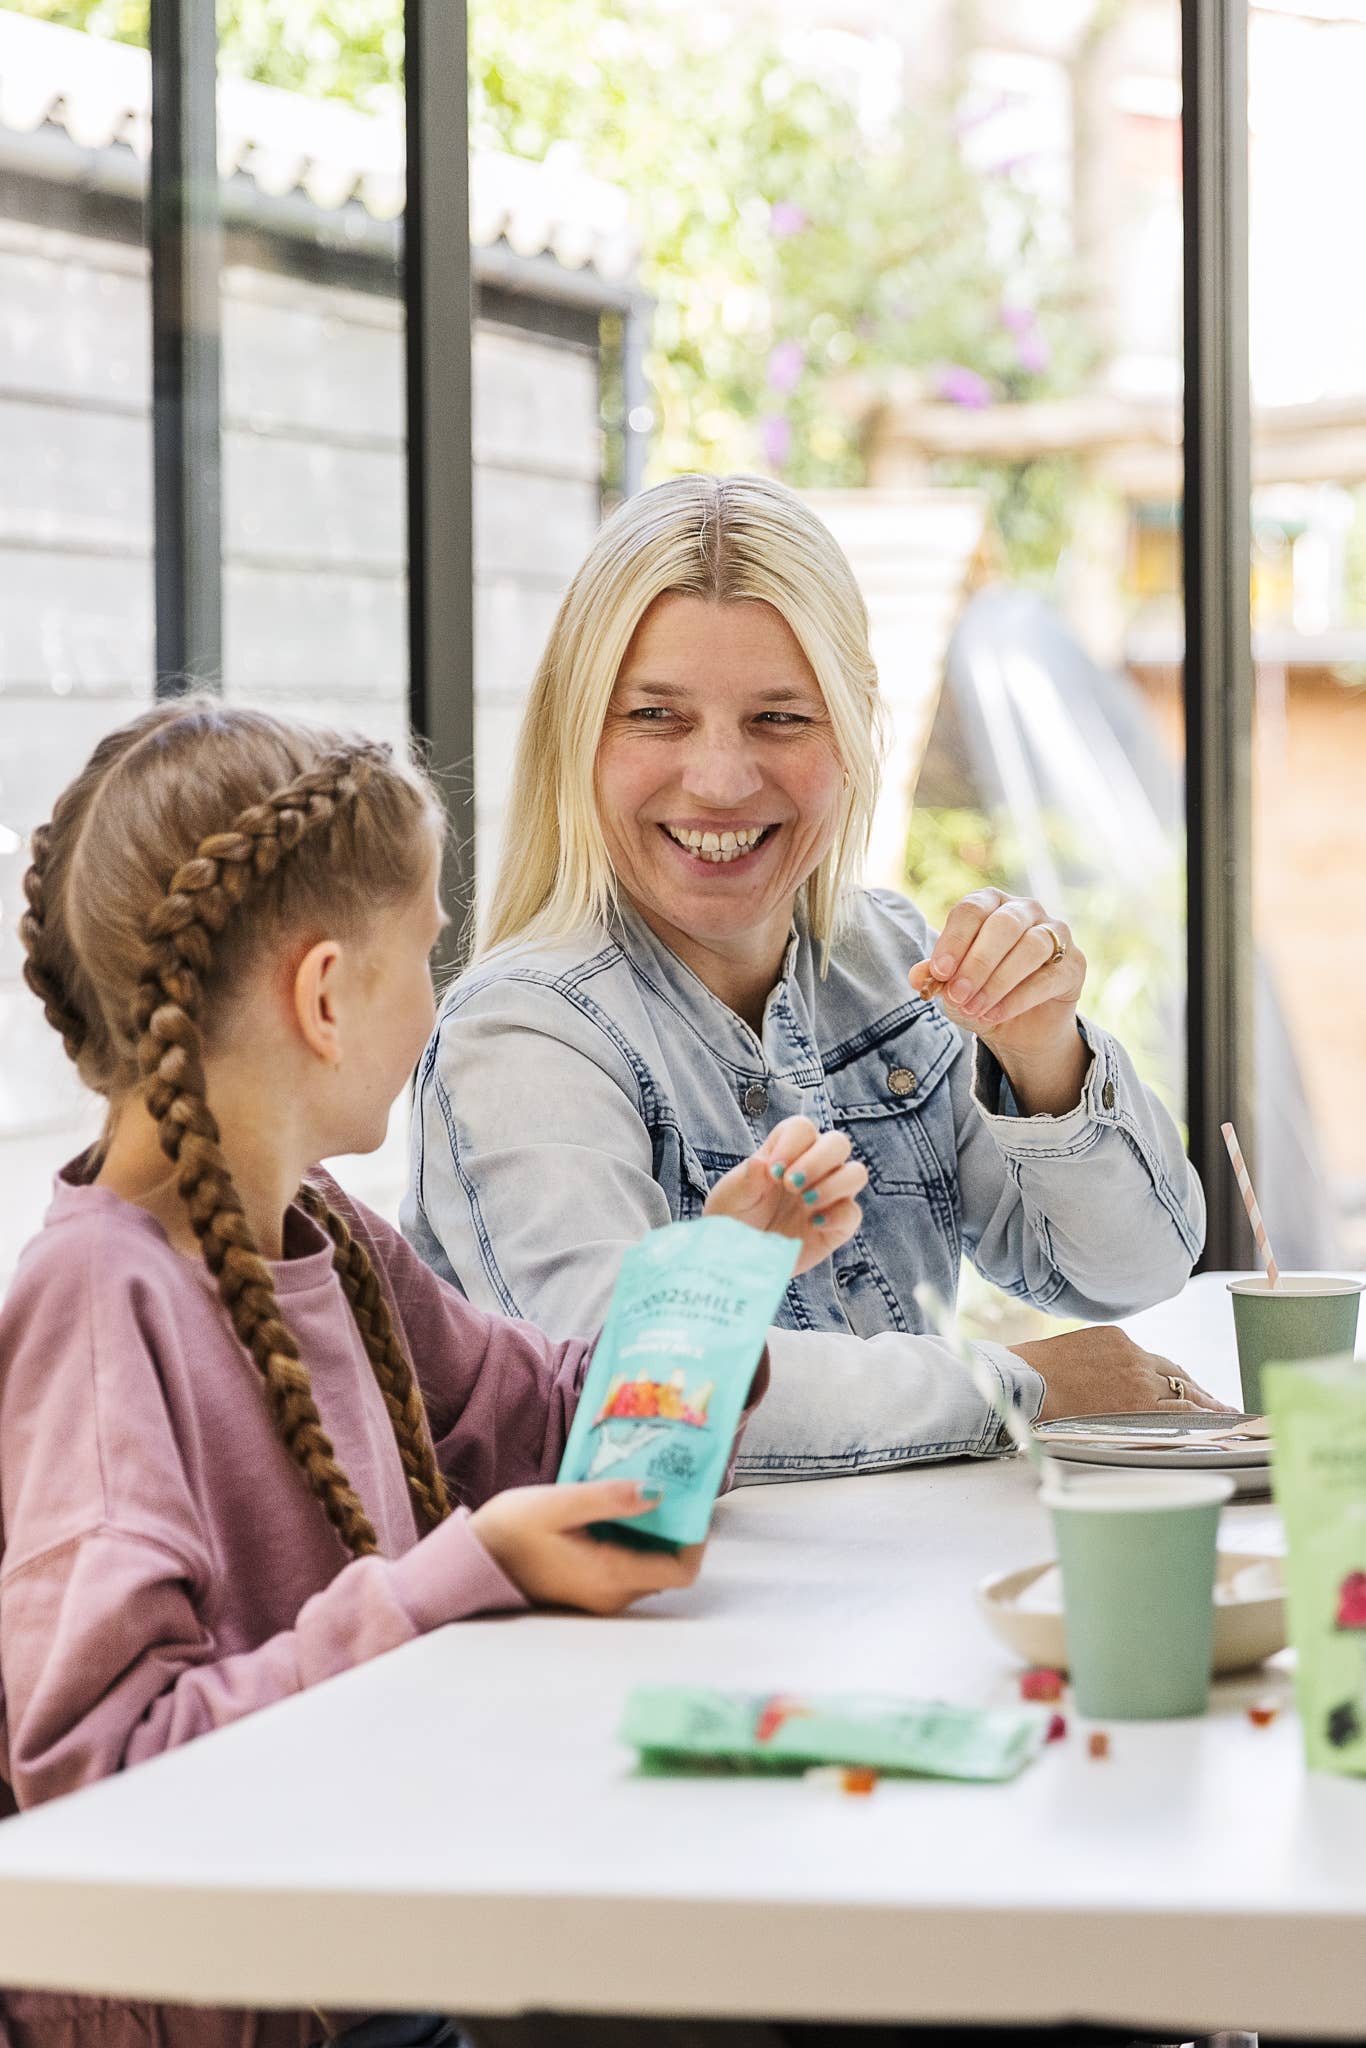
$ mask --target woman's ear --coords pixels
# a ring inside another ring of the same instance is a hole
[[[346,961],[343,946],[334,939],[324,939],[317,942],[306,952],[296,968],[293,984],[293,1004],[295,1020],[306,1045],[325,1065],[340,1067],[342,1055],[341,999]]]

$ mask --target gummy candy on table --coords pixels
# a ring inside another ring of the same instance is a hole
[[[1107,1760],[1110,1755],[1110,1736],[1103,1731],[1092,1731],[1088,1739],[1088,1755],[1095,1760]]]
[[[1062,1672],[1054,1668],[1037,1667],[1025,1670],[1020,1679],[1020,1694],[1024,1700],[1050,1703],[1055,1702],[1062,1697],[1064,1681]]]

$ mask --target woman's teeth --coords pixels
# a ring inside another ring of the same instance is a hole
[[[689,851],[714,864],[726,864],[756,847],[768,828],[758,827],[718,832],[693,830],[683,831],[665,825],[664,829],[675,842]]]

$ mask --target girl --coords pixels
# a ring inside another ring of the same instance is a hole
[[[634,1483],[553,1486],[590,1347],[480,1313],[427,1269],[396,1233],[316,1170],[321,1157],[374,1148],[434,1019],[428,956],[440,930],[441,810],[428,783],[378,745],[310,732],[248,710],[194,701],[155,709],[103,741],[34,841],[23,930],[28,979],[81,1075],[110,1105],[103,1141],[60,1175],[44,1229],[27,1249],[0,1319],[0,1796],[22,1808],[122,1768],[456,1619],[547,1602],[612,1615],[642,1595],[693,1581],[701,1550],[676,1557],[589,1540],[584,1525],[648,1506]],[[11,2048],[296,2047],[340,2035],[338,2017],[135,2008],[106,2001],[7,1993]],[[716,1190],[711,1209],[802,1238],[801,1262],[816,1262],[857,1228],[859,1173],[808,1160],[823,1192],[815,1214],[770,1173],[775,1160],[807,1158],[816,1132],[795,1122]],[[451,2038],[438,2020],[356,2021],[356,2042],[393,2044]]]

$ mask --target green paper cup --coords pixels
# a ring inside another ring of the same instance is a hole
[[[1046,1465],[1043,1498],[1051,1511],[1061,1570],[1069,1668],[1077,1711],[1090,1718],[1128,1720],[1199,1715],[1207,1707],[1211,1668],[1216,1540],[1220,1509],[1233,1492],[1233,1480],[1222,1473],[1110,1473],[1066,1478]]]
[[[1272,1361],[1292,1363],[1346,1354],[1354,1351],[1362,1282],[1325,1274],[1282,1275],[1274,1291],[1265,1275],[1252,1276],[1227,1283],[1232,1296],[1243,1405],[1245,1412],[1259,1416],[1266,1410],[1261,1381],[1262,1367]]]

